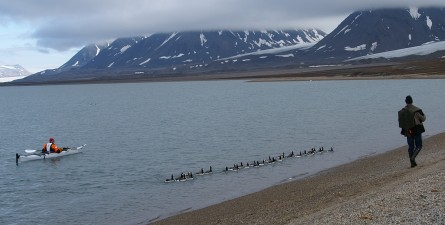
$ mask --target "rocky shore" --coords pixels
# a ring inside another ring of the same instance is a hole
[[[382,154],[363,158],[350,163],[333,168],[303,179],[271,187],[262,191],[228,201],[202,209],[181,214],[158,221],[151,221],[151,224],[445,224],[445,132],[425,139],[424,148],[417,158],[418,167],[410,168],[406,145]]]

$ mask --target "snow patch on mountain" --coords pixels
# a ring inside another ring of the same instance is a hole
[[[428,55],[433,53],[439,51],[445,50],[445,41],[440,41],[442,42],[433,42],[425,43],[424,45],[407,48],[401,49],[385,52],[374,54],[364,56],[355,58],[346,61],[352,61],[364,59],[386,58],[397,58],[404,57],[412,55]]]
[[[300,43],[304,43],[304,41],[300,36],[299,34],[297,37],[297,42]]]
[[[98,45],[94,45],[96,46],[96,56],[99,55],[101,49],[100,49]]]
[[[373,51],[377,48],[378,44],[379,43],[376,42],[372,43],[371,50],[372,51]]]
[[[319,47],[314,51],[316,52],[326,47],[326,45],[323,45]]]
[[[31,74],[30,72],[29,72],[21,66],[19,65],[0,65],[0,83],[3,82],[9,82],[17,79],[21,79]]]
[[[360,45],[355,47],[351,47],[347,46],[344,48],[346,52],[347,51],[360,51],[365,50],[367,45],[365,44]]]
[[[140,65],[142,66],[143,65],[147,63],[152,59],[150,58],[148,58],[148,59],[139,64]]]
[[[19,65],[0,65],[0,77],[15,77],[26,76],[30,75],[30,71],[29,73],[26,69]]]
[[[254,43],[259,47],[263,47],[261,46],[265,45],[269,47],[271,47],[271,44],[266,40],[260,38],[258,41],[254,41]]]
[[[204,34],[202,33],[201,32],[200,37],[201,46],[205,46],[204,45],[207,41],[207,39],[206,39]]]
[[[0,83],[9,82],[20,79],[27,77],[25,76],[20,76],[18,77],[0,77]]]
[[[123,47],[120,49],[120,52],[123,53],[131,47],[131,45],[127,45]]]
[[[409,12],[412,18],[416,20],[420,18],[421,14],[418,12],[418,8],[414,7],[410,7],[409,10]]]
[[[7,69],[13,70],[17,69],[13,66],[3,65],[4,66],[0,66],[0,69]]]
[[[334,38],[343,32],[345,31],[343,30],[345,30],[350,26],[348,25],[347,25],[341,29],[335,36],[334,34]]]
[[[308,39],[313,41],[316,42],[317,42],[323,39],[324,37],[324,35],[317,33],[319,32],[315,29],[314,29],[310,31],[314,32],[314,38]]]
[[[426,21],[427,25],[431,31],[432,26],[432,22],[429,16],[426,16],[427,20]]]
[[[294,54],[290,53],[292,54],[278,55],[275,56],[280,57],[285,58],[294,57]]]
[[[247,56],[252,55],[260,55],[277,54],[294,50],[301,50],[308,49],[316,44],[317,43],[303,43],[301,44],[300,44],[289,46],[282,47],[264,50],[259,50],[255,52],[243,54],[236,55],[231,57],[220,59],[219,60],[219,61],[223,61],[225,60],[238,58]],[[267,56],[263,56],[259,58],[267,58]]]
[[[177,32],[173,33],[170,35],[171,36],[167,38],[157,49],[161,48],[161,47],[174,37],[175,37],[177,33],[175,33]]]

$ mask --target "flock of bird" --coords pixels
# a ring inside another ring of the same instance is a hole
[[[242,162],[239,164],[235,164],[230,167],[227,166],[221,171],[225,173],[230,172],[236,172],[241,169],[250,168],[257,168],[268,165],[273,164],[277,162],[281,162],[285,159],[294,157],[298,158],[307,156],[311,156],[317,154],[321,154],[327,152],[334,152],[333,148],[326,150],[321,146],[317,151],[314,147],[309,151],[305,150],[296,154],[293,151],[287,155],[284,152],[276,157],[277,158],[269,156],[267,160],[255,161],[248,162],[244,164]],[[167,183],[179,181],[184,181],[193,180],[195,176],[201,176],[213,174],[212,166],[210,166],[209,170],[204,170],[202,167],[200,171],[197,171],[194,176],[192,172],[185,172],[187,173],[182,172],[179,176],[175,177],[172,173],[171,177],[166,179],[165,182]]]

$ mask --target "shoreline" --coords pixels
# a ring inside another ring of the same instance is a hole
[[[137,83],[181,82],[208,81],[242,80],[248,82],[281,82],[304,81],[334,81],[357,80],[394,80],[417,79],[445,79],[445,74],[435,74],[422,73],[418,74],[390,75],[358,75],[354,76],[348,75],[312,75],[292,74],[248,75],[235,75],[229,76],[219,75],[199,76],[160,78],[132,79],[120,79],[98,80],[86,80],[64,81],[41,82],[31,83],[16,83],[0,82],[0,87],[34,86],[61,85],[78,85],[101,84],[114,84]]]
[[[366,64],[350,64],[321,67],[288,67],[256,69],[246,70],[208,71],[204,71],[193,73],[163,73],[143,76],[130,73],[122,73],[121,76],[114,76],[103,71],[100,75],[92,73],[89,77],[87,72],[80,77],[72,78],[67,77],[65,80],[28,81],[4,83],[0,83],[0,86],[30,86],[53,85],[95,84],[124,83],[168,82],[205,81],[230,80],[244,80],[258,82],[291,81],[326,80],[365,80],[420,79],[445,79],[445,68],[443,63],[445,60],[439,60],[414,61],[396,62],[377,62]]]
[[[393,80],[416,79],[445,79],[445,75],[441,75],[435,74],[437,75],[427,74],[412,74],[408,75],[399,75],[367,76],[347,76],[343,75],[333,76],[314,76],[296,77],[298,76],[292,77],[272,77],[252,79],[248,80],[251,82],[276,82],[299,81],[323,81],[346,80]]]
[[[172,216],[161,220],[149,221],[153,224],[312,224],[316,223],[321,224],[331,223],[338,224],[365,224],[374,223],[378,224],[399,223],[441,223],[445,222],[445,154],[445,132],[424,139],[424,148],[416,159],[418,166],[414,168],[410,168],[406,145],[380,154],[366,157],[326,170],[305,178],[273,186],[266,189],[204,208]],[[424,203],[415,209],[419,212],[412,214],[413,208],[417,202]],[[430,212],[435,212],[435,217],[429,216]]]

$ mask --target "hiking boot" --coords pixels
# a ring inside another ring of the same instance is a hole
[[[417,166],[417,163],[414,161],[416,160],[410,160],[411,165],[411,169],[412,168]]]
[[[416,148],[413,153],[413,154],[410,158],[410,159],[415,160],[415,159],[421,150],[423,148]]]

